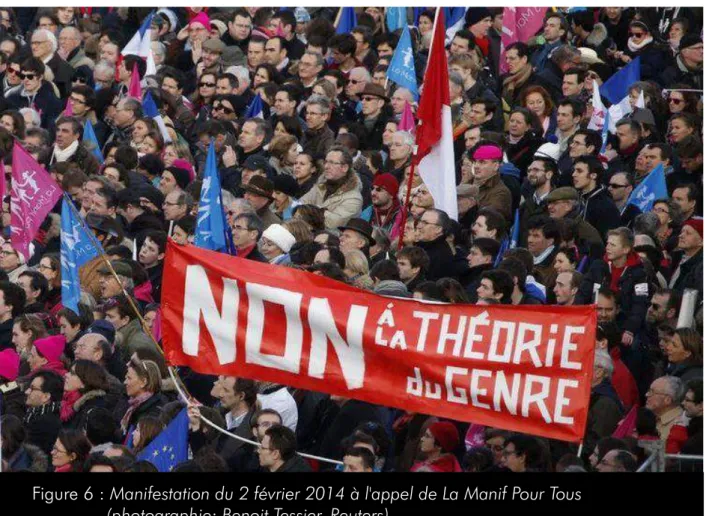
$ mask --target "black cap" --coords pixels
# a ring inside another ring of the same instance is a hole
[[[298,183],[294,177],[286,174],[281,174],[276,176],[273,182],[274,186],[274,191],[281,192],[291,197],[296,197],[298,193],[299,189]]]
[[[698,35],[689,33],[689,34],[684,35],[681,39],[679,43],[679,49],[680,51],[684,49],[698,44],[703,42],[701,38]]]

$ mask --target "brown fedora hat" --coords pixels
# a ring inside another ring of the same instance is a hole
[[[262,176],[253,176],[248,183],[242,186],[243,191],[269,199],[273,198],[274,185],[270,180]]]
[[[382,99],[386,102],[390,100],[386,93],[385,89],[381,86],[377,84],[371,83],[367,83],[360,95],[363,96],[368,95],[375,96]]]

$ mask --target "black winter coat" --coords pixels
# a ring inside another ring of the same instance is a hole
[[[426,251],[430,261],[429,269],[426,274],[428,280],[435,281],[441,278],[448,276],[450,267],[454,259],[453,253],[444,236],[442,236],[431,242],[418,242],[417,245]]]
[[[27,432],[27,438],[25,442],[37,446],[45,453],[49,455],[55,443],[58,434],[62,426],[60,418],[60,402],[54,402],[38,407],[29,407],[23,420],[23,424]]]
[[[599,186],[591,192],[581,196],[581,201],[583,205],[582,212],[585,220],[593,226],[599,233],[602,239],[605,241],[607,232],[612,229],[619,227],[620,223],[620,213],[612,200],[603,186]]]
[[[635,335],[643,325],[651,296],[651,286],[644,268],[641,262],[634,265],[628,265],[624,271],[618,282],[618,286],[620,294],[620,308],[625,317],[624,330],[628,331]],[[595,260],[591,265],[588,271],[584,276],[576,297],[576,304],[592,304],[594,300],[594,294],[600,287],[610,287],[611,277],[611,267],[605,260]]]

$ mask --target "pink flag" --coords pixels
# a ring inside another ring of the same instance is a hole
[[[40,226],[48,214],[61,198],[62,190],[54,181],[43,167],[16,141],[13,148],[12,171],[11,204],[11,239],[13,247],[27,259],[29,259],[29,247]]]
[[[65,109],[63,113],[64,116],[73,116],[73,104],[70,96],[69,98],[67,98]]]
[[[140,82],[141,80],[136,62],[133,68],[130,83],[128,89],[128,96],[136,99],[142,101],[142,90]]]
[[[636,428],[637,414],[638,405],[634,405],[628,413],[623,420],[620,421],[615,431],[613,432],[612,437],[620,438],[631,437]]]
[[[416,126],[414,116],[409,102],[405,101],[405,107],[398,125],[398,130],[402,131],[406,131],[415,137],[416,131]]]
[[[161,308],[157,308],[155,318],[152,327],[152,334],[155,340],[158,342],[162,339],[162,325]]]
[[[505,48],[512,43],[519,41],[524,42],[533,37],[538,30],[543,26],[544,18],[548,7],[505,7],[503,13],[503,26],[501,42],[501,52],[499,65],[501,73],[507,73],[507,67],[505,61]]]

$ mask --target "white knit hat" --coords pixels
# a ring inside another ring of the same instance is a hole
[[[549,158],[558,163],[561,153],[560,152],[560,145],[556,143],[545,143],[538,148],[533,157],[538,157]]]
[[[295,237],[285,228],[279,224],[272,224],[263,232],[262,237],[266,238],[280,248],[284,253],[288,253],[296,241]]]

